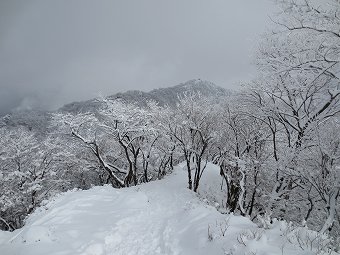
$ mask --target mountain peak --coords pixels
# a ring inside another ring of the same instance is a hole
[[[219,91],[226,91],[226,90],[218,86],[212,82],[206,80],[196,79],[192,79],[171,88],[179,88],[181,87],[190,90],[194,89],[195,90],[202,90]]]

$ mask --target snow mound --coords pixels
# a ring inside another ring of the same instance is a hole
[[[228,215],[219,213],[215,207],[209,205],[201,198],[186,188],[186,171],[179,165],[173,174],[162,180],[130,188],[114,189],[110,186],[96,187],[86,191],[73,191],[65,193],[38,210],[28,218],[26,225],[22,229],[9,233],[0,231],[0,255],[126,255],[181,254],[186,255],[227,254],[242,255],[246,254],[269,255],[279,254],[296,255],[318,254],[314,250],[294,245],[294,240],[284,236],[288,228],[287,224],[276,222],[270,229],[260,229],[248,219],[240,216]],[[209,181],[216,189],[219,181],[218,168],[209,164],[206,170],[207,179],[202,183],[201,194],[208,194],[215,189],[209,188]]]

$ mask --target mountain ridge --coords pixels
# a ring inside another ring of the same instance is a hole
[[[164,88],[160,88],[154,89],[148,92],[143,91],[139,90],[131,90],[124,92],[119,92],[115,94],[107,96],[108,99],[114,100],[119,98],[123,100],[128,103],[134,103],[140,106],[146,106],[147,101],[154,101],[161,106],[175,106],[178,101],[179,101],[179,97],[187,93],[199,93],[207,97],[215,97],[220,98],[229,96],[232,92],[223,88],[218,86],[212,82],[199,79],[193,79],[177,85]],[[92,111],[96,108],[101,104],[95,99],[91,99],[85,101],[75,102],[69,103],[71,104],[66,104],[59,109],[59,111],[66,112],[81,112]]]
[[[174,86],[154,89],[148,92],[137,90],[133,90],[122,92],[107,96],[108,99],[114,100],[119,98],[128,103],[134,103],[141,107],[146,106],[148,101],[154,101],[161,106],[169,105],[170,106],[175,106],[181,96],[190,93],[198,93],[205,97],[213,98],[217,100],[226,98],[232,94],[232,91],[220,87],[211,82],[199,79],[193,79]],[[53,113],[58,112],[68,112],[74,114],[88,112],[97,112],[100,108],[100,102],[94,98],[88,100],[68,103],[54,111],[32,110],[22,110],[0,117],[0,127],[6,126],[9,127],[24,126],[30,130],[36,131],[41,134],[46,134]]]

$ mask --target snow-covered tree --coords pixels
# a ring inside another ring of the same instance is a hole
[[[263,107],[267,107],[266,111],[271,111],[271,115],[277,119],[293,136],[288,138],[299,148],[306,134],[318,124],[334,116],[340,112],[340,87],[339,83],[340,53],[340,35],[339,31],[340,23],[338,15],[340,8],[339,1],[331,0],[321,6],[310,0],[296,0],[292,1],[278,1],[282,11],[277,20],[278,27],[266,40],[260,48],[258,58],[258,65],[265,77],[255,83],[255,90],[262,90],[258,93],[267,98],[262,98]]]
[[[262,179],[263,171],[262,166],[268,159],[267,147],[268,130],[262,122],[262,121],[249,115],[246,111],[243,100],[239,100],[245,95],[237,95],[226,103],[222,104],[219,111],[219,118],[216,124],[218,127],[218,138],[214,145],[214,162],[220,166],[220,173],[225,183],[227,192],[225,202],[226,208],[232,212],[239,212],[243,215],[251,215],[256,214],[260,208],[257,198],[260,196],[260,188],[263,183]]]
[[[197,191],[199,183],[210,155],[209,151],[215,136],[214,122],[216,119],[216,113],[213,102],[197,94],[186,95],[181,98],[175,109],[169,107],[163,110],[163,116],[161,120],[161,124],[164,131],[168,136],[174,147],[179,148],[185,161],[188,172],[188,188]]]
[[[30,213],[45,199],[56,190],[58,190],[62,181],[58,177],[60,171],[59,167],[58,149],[47,140],[43,141],[37,139],[36,134],[22,127],[7,129],[9,128],[0,128],[0,173],[1,177],[0,182],[1,189],[0,204],[0,226],[5,229],[12,230],[22,226],[25,216]]]
[[[62,129],[68,133],[79,143],[89,151],[96,160],[102,170],[104,170],[110,181],[114,187],[125,187],[133,185],[156,178],[157,174],[150,174],[150,166],[157,168],[151,159],[155,153],[156,143],[160,136],[153,124],[154,120],[148,110],[131,104],[127,104],[119,100],[100,99],[102,107],[97,113],[68,114],[61,113],[55,116],[55,125],[62,123]]]
[[[262,203],[267,205],[267,210],[277,217],[295,221],[304,221],[323,232],[330,230],[336,219],[336,202],[338,198],[338,192],[337,184],[333,186],[331,179],[336,180],[331,173],[337,173],[336,161],[333,156],[338,154],[338,149],[327,134],[333,132],[334,123],[339,121],[340,105],[339,75],[340,59],[340,36],[339,32],[340,22],[338,15],[340,8],[339,1],[331,0],[322,5],[310,0],[296,0],[292,1],[277,1],[282,10],[275,21],[277,26],[272,33],[267,36],[260,48],[257,60],[261,77],[254,81],[247,97],[249,115],[262,121],[268,128],[272,143],[268,148],[274,160],[272,166],[272,170],[267,169],[268,175],[273,177],[274,182],[269,182]],[[325,174],[324,164],[331,170]],[[318,228],[314,223],[318,217]],[[325,214],[320,212],[326,207]]]

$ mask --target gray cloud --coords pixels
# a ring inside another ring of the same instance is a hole
[[[268,17],[273,9],[270,0],[215,0],[211,1],[195,0],[173,0],[169,1],[151,0],[98,1],[86,0],[33,0],[29,1],[8,0],[0,2],[0,114],[16,107],[40,107],[49,109],[58,107],[67,102],[91,98],[100,94],[110,94],[131,89],[149,90],[154,88],[174,85],[193,78],[200,78],[212,81],[226,88],[234,86],[235,82],[249,79],[254,70],[250,65],[258,36],[265,31],[265,26],[270,23]]]

